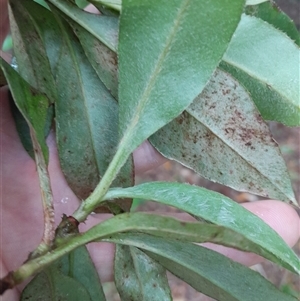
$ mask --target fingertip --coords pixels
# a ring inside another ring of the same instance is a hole
[[[247,203],[243,204],[244,207],[262,219],[282,237],[288,245],[292,247],[296,244],[300,237],[300,220],[299,216],[295,210],[288,204],[280,201],[272,200],[265,200],[263,201],[259,201]]]

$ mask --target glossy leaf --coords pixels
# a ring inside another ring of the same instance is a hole
[[[118,31],[118,17],[114,16],[107,16],[92,14],[84,11],[80,9],[74,4],[68,1],[52,0],[48,0],[55,6],[68,17],[80,25],[88,31],[113,51],[116,51],[118,38],[116,34]]]
[[[119,123],[120,136],[124,136],[121,144],[127,154],[131,153],[135,148],[156,131],[181,113],[203,89],[220,60],[227,47],[233,33],[239,21],[244,1],[178,1],[156,1],[124,0],[122,4],[118,50],[119,62],[119,104],[120,108]]]
[[[81,246],[62,258],[60,260],[57,265],[60,271],[65,275],[70,277],[74,279],[79,283],[86,289],[89,294],[91,301],[105,301],[106,299],[99,278],[98,273],[95,267],[85,246]]]
[[[222,68],[232,74],[250,93],[250,95],[258,108],[264,119],[277,121],[289,126],[295,126],[300,125],[299,84],[299,64],[294,62],[298,62],[300,51],[298,46],[289,38],[283,33],[259,18],[243,15],[240,23],[223,58]]]
[[[180,240],[200,243],[209,242],[216,243],[248,252],[252,252],[262,256],[274,262],[291,269],[290,264],[288,264],[277,254],[261,245],[255,237],[254,238],[245,232],[234,230],[227,225],[221,226],[209,224],[201,222],[185,222],[177,220],[171,217],[166,217],[144,213],[126,213],[110,219],[92,228],[81,236],[82,238],[89,241],[100,240],[109,235],[113,235],[122,232],[134,232],[145,233],[170,239],[176,239]],[[292,254],[294,262],[293,266],[297,266],[297,262],[295,259],[295,255],[286,245],[285,247],[288,251],[287,257]],[[271,236],[275,233],[271,231]],[[278,241],[278,236],[275,237]]]
[[[120,234],[109,238],[106,241],[133,246],[143,249],[148,254],[171,272],[189,284],[197,290],[219,301],[296,301],[296,298],[282,292],[256,272],[242,265],[232,261],[223,255],[200,246],[183,242],[139,234]]]
[[[152,182],[143,184],[136,186],[123,189],[116,188],[109,190],[105,198],[106,200],[126,197],[133,198],[137,198],[155,201],[167,205],[175,207],[205,221],[228,228],[242,235],[251,241],[274,255],[283,266],[297,273],[300,273],[300,263],[298,258],[277,233],[261,220],[261,219],[230,199],[218,193],[202,188],[185,184],[162,182]]]
[[[32,86],[42,93],[46,94],[51,102],[54,103],[56,98],[56,92],[55,85],[45,47],[39,31],[39,25],[35,23],[32,13],[38,14],[45,9],[33,1],[29,0],[18,1],[16,0],[9,0],[9,8],[10,26],[13,39],[14,50],[14,54],[17,60],[18,66],[18,71],[25,80]]]
[[[105,45],[86,30],[76,23],[71,21],[70,23],[79,39],[82,46],[88,59],[95,70],[98,76],[113,96],[117,99],[118,95],[118,87],[117,64],[117,54],[111,50]]]
[[[59,155],[62,169],[69,184],[78,197],[84,199],[90,194],[98,183],[105,171],[114,154],[118,139],[117,127],[118,119],[118,110],[117,103],[100,80],[94,70],[89,63],[80,45],[74,36],[67,24],[57,15],[61,28],[61,34],[64,39],[64,43],[59,60],[57,63],[56,76],[58,95],[56,106],[56,124]],[[122,171],[114,184],[120,186],[132,185],[132,165],[130,161]],[[127,204],[125,209],[129,210],[131,204]]]
[[[271,1],[267,1],[258,5],[247,6],[245,10],[246,14],[254,16],[259,18],[267,22],[285,33],[293,40],[294,40],[297,45],[300,46],[300,35],[298,30],[293,21],[280,9],[275,2]]]
[[[150,301],[172,300],[165,269],[159,264],[137,248],[118,245],[116,245],[115,261],[114,262],[115,280],[116,286],[122,301]]]
[[[70,277],[63,275],[55,266],[47,269],[39,274],[26,286],[21,295],[20,301],[37,301],[41,300],[46,301],[58,301],[56,300],[65,301],[93,301],[90,297],[87,291],[79,282],[75,280]]]
[[[27,122],[30,128],[31,132],[40,148],[42,154],[46,162],[48,162],[48,150],[45,139],[44,132],[45,125],[47,121],[47,113],[49,106],[49,101],[47,97],[41,93],[37,91],[32,87],[7,63],[1,58],[1,66],[3,70],[11,92],[14,100],[18,108]]]
[[[241,85],[228,74],[218,69],[204,90],[193,102],[184,113],[164,127],[150,138],[150,142],[154,145],[156,149],[169,159],[173,159],[191,168],[203,176],[209,179],[241,191],[246,191],[268,197],[296,203],[286,166],[277,144],[273,139],[268,127],[259,114],[249,95]]]

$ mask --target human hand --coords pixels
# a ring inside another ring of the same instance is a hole
[[[0,96],[1,116],[0,142],[1,160],[1,229],[1,278],[9,271],[18,268],[26,259],[28,255],[40,242],[43,232],[43,214],[37,173],[34,161],[28,155],[21,144],[12,119],[10,113],[7,96],[7,88],[2,88]],[[282,236],[289,245],[294,245],[299,237],[299,217],[291,207],[278,201],[265,201],[245,204],[246,208],[259,216]],[[55,142],[55,133],[51,132],[48,141],[50,156],[49,170],[53,191],[56,216],[56,223],[60,222],[62,214],[71,215],[78,206],[79,202],[67,184],[60,169]],[[112,280],[113,245],[104,243],[93,243],[88,245],[90,251],[100,275],[102,281]],[[164,159],[148,144],[144,144],[134,152],[136,172],[141,173],[162,163]],[[257,256],[237,251],[223,247],[210,244],[208,245],[233,259],[247,265],[252,265],[262,260]],[[111,216],[107,214],[89,216],[86,224],[82,224],[80,229],[83,231]],[[5,293],[2,300],[18,300],[21,287]],[[177,214],[176,217],[183,219],[189,218],[186,214]],[[6,1],[0,1],[1,5]]]

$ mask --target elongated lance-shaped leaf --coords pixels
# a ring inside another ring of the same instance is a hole
[[[25,0],[27,1],[22,2],[28,13],[32,19],[34,23],[42,41],[44,45],[46,52],[50,65],[52,73],[55,77],[57,63],[59,59],[60,55],[61,48],[62,42],[61,32],[58,24],[48,5],[47,4],[47,9],[41,5],[30,0]]]
[[[226,49],[239,21],[244,1],[172,1],[156,1],[124,0],[122,4],[118,50],[119,62],[119,101],[120,111],[119,120],[120,136],[126,135],[121,143],[128,154],[152,134],[181,113],[203,89]]]
[[[90,297],[90,301],[104,301],[106,300],[101,283],[99,278],[98,273],[91,259],[87,249],[85,246],[81,246],[60,259],[56,264],[58,268],[63,274],[72,278],[78,281],[87,291]]]
[[[117,54],[110,49],[86,30],[75,22],[68,20],[77,36],[78,37],[88,59],[95,70],[98,76],[103,83],[113,96],[117,99],[118,95],[118,87],[117,64]]]
[[[250,252],[254,252],[267,258],[295,272],[300,273],[299,261],[297,257],[289,247],[283,243],[281,239],[257,217],[252,218],[250,213],[242,208],[233,208],[236,213],[241,214],[241,219],[237,218],[232,218],[227,214],[225,226],[220,226],[199,222],[187,222],[179,221],[171,217],[156,216],[145,213],[126,213],[116,216],[93,227],[86,232],[69,238],[67,243],[57,241],[56,248],[50,253],[27,262],[18,270],[9,275],[13,283],[17,284],[40,271],[46,266],[82,245],[92,242],[105,240],[122,232],[134,232],[134,236],[141,232],[162,237],[166,240],[175,238],[184,241],[196,242],[200,243],[205,242],[211,242],[231,247]],[[248,221],[255,222],[260,230],[262,225],[265,236],[260,233],[256,234],[254,226],[246,226]],[[268,240],[274,240],[274,247],[265,247],[256,237]],[[186,212],[194,211],[196,216],[200,217],[199,201],[194,207],[190,205]],[[223,219],[229,206],[225,199],[223,203],[225,210],[218,215]],[[204,210],[203,218],[206,218],[208,210]],[[245,217],[245,226],[240,220]],[[175,196],[179,192],[175,190]],[[244,226],[246,230],[239,228]],[[249,234],[251,227],[253,232]],[[212,196],[209,190],[208,195]],[[183,207],[177,206],[180,210]],[[281,254],[282,250],[286,254]],[[234,203],[234,206],[240,206]],[[212,201],[216,200],[211,198]],[[277,247],[280,249],[278,252]]]
[[[58,300],[71,301],[94,301],[90,297],[88,292],[80,282],[73,279],[61,273],[55,265],[50,267],[36,276],[25,288],[22,292],[21,296],[20,301],[37,301],[41,300],[46,301],[54,301]]]
[[[70,186],[77,195],[79,197],[84,199],[91,193],[100,180],[113,156],[118,140],[118,108],[115,100],[100,80],[92,67],[89,63],[78,41],[66,22],[57,13],[56,17],[61,27],[61,34],[64,39],[64,43],[59,61],[57,62],[56,77],[58,96],[56,107],[56,124],[59,155],[62,169]],[[114,183],[114,185],[121,186],[132,185],[133,177],[133,167],[130,159]],[[128,203],[123,210],[129,210],[130,204]]]
[[[139,234],[120,234],[106,239],[106,241],[133,246],[140,248],[166,268],[178,277],[189,284],[197,290],[219,301],[296,301],[296,298],[282,292],[256,272],[242,265],[232,261],[224,256],[216,252],[197,245],[145,235]]]
[[[19,1],[15,0],[9,0],[9,8],[10,26],[13,39],[14,52],[18,65],[18,71],[21,75],[28,83],[39,91],[46,94],[51,102],[54,103],[56,98],[56,90],[53,76],[51,70],[44,43],[39,30],[39,26],[31,14],[46,10],[38,4],[30,0]]]
[[[246,14],[254,16],[263,20],[274,26],[276,28],[282,31],[288,35],[292,40],[294,40],[297,45],[300,46],[300,34],[292,19],[281,10],[276,3],[272,1],[266,1],[258,5],[253,5],[245,7],[245,12]]]
[[[165,301],[172,300],[165,269],[159,264],[137,248],[120,245],[116,245],[116,250],[114,263],[115,279],[116,286],[122,301],[155,301],[155,300],[159,301],[163,300]]]
[[[289,126],[295,126],[300,125],[299,78],[299,59],[300,51],[298,46],[284,33],[258,18],[246,15],[243,15],[238,27],[224,56],[221,66],[223,69],[229,72],[249,91],[252,98],[258,108],[264,119],[277,121]]]
[[[210,242],[225,245],[223,246],[231,247],[248,252],[252,252],[262,256],[272,261],[293,271],[296,270],[291,265],[270,250],[261,245],[254,240],[246,237],[243,232],[238,232],[229,228],[227,226],[221,226],[199,222],[183,222],[170,217],[165,217],[143,213],[127,213],[125,214],[119,215],[92,228],[82,235],[90,240],[100,240],[108,235],[111,235],[122,232],[140,232],[162,237],[169,239],[175,239],[199,243]],[[295,255],[286,245],[285,247],[288,251],[287,256],[292,255],[294,261],[293,265],[297,267],[297,262],[295,259]],[[275,237],[278,241],[278,236]]]
[[[116,52],[117,46],[117,41],[118,37],[116,34],[118,31],[118,16],[107,16],[92,14],[84,11],[80,9],[74,4],[68,1],[52,0],[48,1],[57,7],[57,8],[67,16],[83,27],[112,50]]]
[[[143,184],[133,187],[122,189],[115,188],[108,191],[105,197],[106,200],[125,197],[152,200],[163,204],[175,207],[199,218],[215,224],[223,226],[236,232],[241,234],[248,239],[274,255],[281,263],[285,267],[297,273],[300,273],[300,263],[298,258],[294,252],[287,245],[278,234],[259,218],[230,199],[218,193],[202,188],[185,184],[161,182],[152,182]]]
[[[53,198],[51,189],[50,180],[47,168],[48,158],[48,150],[44,133],[45,124],[47,123],[47,114],[49,105],[49,101],[45,95],[38,92],[32,87],[8,64],[1,58],[0,62],[8,83],[11,92],[16,105],[28,124],[30,130],[30,134],[33,146],[36,164],[39,177],[40,187],[44,213],[45,224],[43,240],[41,244],[34,253],[41,253],[45,248],[49,247],[54,237],[54,219]]]
[[[177,161],[191,168],[203,176],[209,179],[241,191],[245,191],[297,204],[294,195],[286,166],[277,144],[273,139],[268,127],[261,117],[248,94],[240,84],[225,72],[218,70],[212,77],[204,90],[193,102],[184,113],[157,132],[150,138],[150,142],[166,157]]]

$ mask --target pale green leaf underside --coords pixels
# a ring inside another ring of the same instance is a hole
[[[118,35],[117,37],[118,27],[118,17],[98,15],[89,13],[84,11],[80,9],[75,5],[68,1],[52,0],[48,0],[68,17],[83,27],[112,50],[116,51],[117,43]]]
[[[117,64],[117,54],[110,49],[89,32],[74,22],[70,22],[76,34],[79,39],[88,59],[95,70],[98,76],[103,83],[113,96],[116,100],[118,96],[118,87]]]
[[[245,9],[245,14],[259,18],[266,22],[288,35],[296,44],[296,45],[300,46],[300,34],[294,22],[288,15],[283,12],[273,0],[270,0],[265,2],[258,5],[248,6]]]
[[[105,241],[134,246],[142,249],[153,258],[174,274],[189,284],[197,290],[220,301],[297,301],[294,297],[283,293],[259,274],[244,266],[234,262],[222,255],[206,248],[192,244],[145,235],[136,234],[121,234],[110,237]]]
[[[135,1],[123,1],[121,14],[118,52],[119,58],[119,104],[120,108],[119,125],[121,136],[125,135],[122,142],[127,153],[131,152],[141,143],[157,130],[182,112],[202,90],[219,62],[226,49],[239,20],[243,6],[243,1],[188,1],[173,1],[171,6],[169,1]],[[209,13],[210,18],[206,18]]]
[[[191,168],[203,176],[209,179],[241,191],[247,191],[268,197],[296,203],[286,166],[277,144],[273,139],[268,127],[261,117],[248,94],[242,86],[228,74],[219,69],[212,77],[203,91],[181,115],[150,137],[150,142],[166,157],[177,161]]]
[[[212,223],[222,226],[235,231],[274,255],[285,267],[298,273],[300,272],[300,265],[299,260],[295,253],[291,250],[278,234],[259,218],[228,198],[218,193],[198,187],[185,184],[161,182],[152,182],[143,184],[133,187],[122,189],[110,189],[105,197],[106,200],[126,197],[133,198],[137,198],[155,201],[167,205],[172,206]]]
[[[257,18],[246,15],[242,15],[241,21],[223,58],[224,62],[229,65],[228,71],[235,69],[232,73],[249,91],[256,105],[265,119],[275,120],[291,126],[299,125],[300,121],[299,74],[300,70],[299,65],[299,57],[300,53],[299,48],[288,36],[262,20]],[[273,95],[276,94],[276,98],[274,102],[270,97],[266,98],[269,89]]]
[[[267,1],[269,0],[246,0],[246,5],[256,5]]]
[[[114,265],[115,277],[115,281],[121,300],[127,301],[159,301],[163,300],[165,301],[172,300],[165,269],[159,264],[137,248],[119,245],[116,245],[116,249]]]

